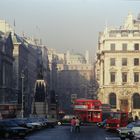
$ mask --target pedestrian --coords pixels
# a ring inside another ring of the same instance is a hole
[[[128,124],[134,121],[133,116],[130,116],[128,119]]]
[[[80,132],[80,119],[79,121],[78,116],[75,121],[76,122],[75,127],[75,132]]]
[[[135,116],[135,121],[136,123],[139,119],[138,116]]]
[[[132,114],[132,113],[131,111],[128,115],[128,124],[134,121]]]
[[[74,116],[71,121],[71,132],[74,132],[75,131],[75,127],[76,121]]]

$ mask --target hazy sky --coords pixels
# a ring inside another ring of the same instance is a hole
[[[133,13],[136,18],[139,12],[140,14],[140,0],[0,0],[0,19],[4,19],[13,26],[15,18],[15,25],[16,23],[15,29],[18,34],[22,34],[23,32],[28,36],[38,37],[42,39],[44,44],[46,44],[50,48],[54,48],[59,51],[64,51],[68,50],[76,52],[84,52],[85,50],[89,50],[91,55],[93,55],[97,46],[98,36],[99,31],[103,31],[106,22],[108,26],[114,26],[118,27],[122,25],[129,11]]]

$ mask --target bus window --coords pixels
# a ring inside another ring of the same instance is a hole
[[[120,113],[111,113],[111,118],[118,119],[120,119]]]

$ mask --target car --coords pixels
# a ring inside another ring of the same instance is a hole
[[[5,138],[18,137],[22,137],[22,138],[26,136],[27,133],[28,135],[28,129],[23,127],[18,126],[17,124],[10,120],[0,120],[0,136]]]
[[[97,126],[101,128],[105,128],[106,126],[106,119],[105,119],[101,122],[97,123]]]
[[[57,121],[55,120],[48,120],[50,119],[46,120],[47,127],[53,128],[57,125]]]
[[[77,117],[74,115],[65,115],[62,119],[58,121],[58,125],[70,125],[72,118],[76,117],[75,118]]]
[[[27,128],[29,131],[29,132],[33,131],[34,127],[31,125],[27,125],[26,120],[23,118],[13,118],[15,119],[11,119],[9,120],[15,123],[19,126]]]
[[[140,132],[139,134],[135,134],[134,139],[135,140],[140,140]]]
[[[43,127],[43,123],[37,120],[39,119],[36,118],[28,118],[25,120],[27,127],[31,126],[30,127],[32,126],[34,130],[39,130]]]
[[[48,128],[49,127],[54,128],[56,124],[56,119],[50,119],[44,118],[42,117],[41,119],[41,117],[37,119],[37,122],[40,122],[43,127],[44,128]]]
[[[125,140],[125,138],[128,138],[132,140],[133,138],[134,140],[135,135],[139,133],[140,131],[140,123],[135,122],[131,122],[133,123],[129,123],[126,127],[123,127],[116,130],[119,132],[119,137],[120,135],[121,140]]]

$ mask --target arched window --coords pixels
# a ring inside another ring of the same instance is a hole
[[[109,96],[109,102],[111,106],[111,108],[116,108],[116,94],[114,93],[110,93]]]
[[[140,109],[140,95],[137,93],[136,92],[133,96],[133,108],[136,109]]]

